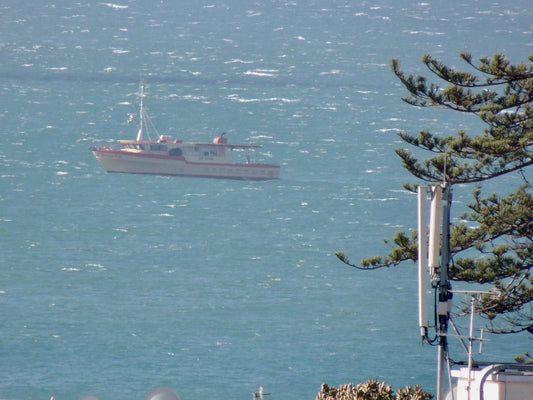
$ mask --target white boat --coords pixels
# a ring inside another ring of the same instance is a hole
[[[175,139],[167,135],[159,135],[158,140],[151,140],[147,127],[150,120],[143,106],[144,90],[144,85],[141,85],[140,102],[140,126],[136,140],[118,140],[123,148],[115,149],[104,147],[94,147],[90,148],[96,158],[103,166],[107,172],[141,174],[218,178],[231,179],[254,180],[266,180],[279,178],[280,165],[271,164],[251,163],[249,151],[263,146],[248,144],[228,144],[223,133],[213,139],[212,143],[204,142],[185,142],[180,139]],[[231,154],[234,150],[243,152],[244,159],[242,163],[234,162]],[[143,139],[146,133],[150,139]]]

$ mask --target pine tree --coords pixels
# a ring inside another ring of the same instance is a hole
[[[451,68],[429,55],[423,55],[423,63],[443,86],[430,82],[423,76],[405,75],[397,59],[391,60],[391,69],[408,91],[404,101],[416,107],[438,107],[479,117],[484,128],[480,133],[470,134],[464,130],[458,130],[456,134],[444,136],[423,129],[415,136],[400,131],[399,137],[407,144],[430,154],[430,158],[420,159],[406,148],[396,149],[404,168],[421,181],[432,183],[446,181],[453,185],[470,184],[474,186],[468,212],[460,216],[461,221],[450,226],[450,250],[452,258],[449,273],[452,280],[491,285],[490,294],[483,297],[479,312],[488,319],[488,326],[494,333],[533,332],[533,212],[532,188],[526,174],[533,164],[533,54],[528,57],[529,63],[512,64],[502,53],[482,58],[476,64],[469,53],[461,53],[461,57],[471,72]],[[344,252],[336,252],[337,257],[347,264],[362,269],[372,269],[395,266],[406,260],[417,260],[417,233],[413,230],[411,235],[398,231],[391,242],[385,241],[392,247],[388,255],[370,257],[362,260],[360,266],[350,263]],[[519,174],[521,183],[514,187],[504,186],[499,193],[483,194],[483,183],[509,174]],[[403,184],[407,190],[416,191],[416,184]]]

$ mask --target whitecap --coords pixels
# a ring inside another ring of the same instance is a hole
[[[225,61],[224,64],[242,63],[243,64],[251,64],[254,62],[252,61],[247,61],[239,59],[232,59],[228,61]]]
[[[188,193],[183,196],[185,197],[189,197],[193,196],[204,197],[208,195],[204,193],[203,193]]]
[[[182,100],[195,101],[207,101],[208,99],[207,97],[203,96],[193,95],[189,94],[185,95],[172,94],[167,97],[172,98],[177,98]]]
[[[107,6],[116,10],[128,9],[128,6],[115,4],[113,3],[100,3],[103,5]]]
[[[188,73],[194,76],[198,76],[202,74],[201,72],[197,71],[183,70],[183,71]],[[191,59],[191,61],[196,61],[192,59]]]
[[[320,73],[321,76],[328,75],[335,75],[340,73],[340,70],[336,69],[334,69],[329,71],[323,72]]]
[[[272,77],[276,76],[272,73],[263,72],[257,71],[247,71],[242,74],[247,75],[266,77]]]
[[[408,33],[412,35],[418,35],[435,36],[443,35],[446,33],[440,32],[422,31],[409,31]]]
[[[87,267],[92,267],[100,269],[106,269],[103,265],[95,263],[88,263],[84,265]]]
[[[300,101],[299,99],[295,99],[279,98],[278,97],[259,99],[261,98],[256,98],[246,99],[241,97],[236,94],[231,94],[226,97],[230,100],[239,102],[244,103],[265,102],[274,102],[291,103],[295,103]]]

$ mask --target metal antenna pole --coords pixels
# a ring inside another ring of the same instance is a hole
[[[143,139],[143,132],[144,112],[144,107],[143,103],[144,95],[144,82],[141,82],[140,89],[140,108],[139,112],[140,124],[140,128],[138,132],[137,139],[137,141],[142,141]]]
[[[448,274],[448,268],[450,256],[449,240],[450,232],[450,225],[451,187],[450,183],[444,181],[443,186],[442,233],[442,242],[440,259],[439,294],[439,299],[437,312],[438,318],[438,334],[439,338],[438,353],[438,361],[437,400],[444,400],[444,371],[446,366],[447,352],[448,352],[447,333],[451,302],[452,295],[450,291],[451,287]]]

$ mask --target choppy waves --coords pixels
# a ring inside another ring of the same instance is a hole
[[[413,269],[409,266],[364,275],[339,264],[333,252],[344,249],[355,260],[389,250],[381,240],[415,225],[415,196],[400,189],[403,182],[413,179],[401,167],[393,149],[402,145],[395,132],[425,129],[446,133],[470,126],[468,121],[445,112],[414,109],[401,102],[404,93],[389,68],[390,58],[399,56],[407,73],[421,73],[420,56],[427,51],[454,65],[461,50],[470,50],[477,58],[500,50],[521,61],[530,52],[532,11],[528,1],[484,5],[477,2],[436,6],[429,2],[387,1],[380,3],[255,2],[250,4],[181,2],[68,2],[60,0],[45,4],[7,1],[0,9],[0,91],[5,102],[0,112],[0,247],[2,274],[0,293],[4,318],[1,326],[3,373],[1,398],[77,398],[87,391],[105,398],[132,399],[160,384],[172,387],[184,398],[246,399],[261,385],[276,398],[314,398],[323,381],[334,384],[380,378],[398,387],[418,383],[431,390],[434,384],[434,352],[419,346]],[[208,140],[223,130],[236,142],[253,142],[265,146],[250,155],[281,164],[281,180],[268,182],[233,182],[147,176],[106,174],[87,148],[94,144],[114,145],[117,139],[135,137],[137,127],[127,124],[128,114],[137,112],[139,81],[146,81],[146,106],[160,132],[189,140]]]

